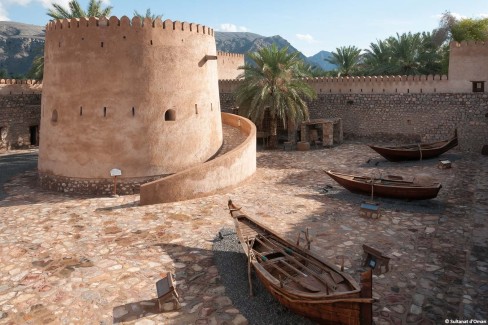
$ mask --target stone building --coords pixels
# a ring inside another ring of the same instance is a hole
[[[37,146],[39,142],[40,109],[41,105],[41,84],[35,81],[29,80],[20,81],[0,79],[0,153],[10,150],[16,149],[27,148],[31,146]]]
[[[40,124],[40,173],[45,187],[66,191],[62,184],[81,182],[76,186],[101,189],[104,194],[111,190],[111,182],[107,175],[110,168],[121,168],[127,183],[126,192],[137,191],[140,183],[178,172],[186,168],[198,167],[215,153],[221,145],[221,111],[231,112],[236,106],[232,93],[237,86],[238,67],[244,64],[244,56],[216,52],[213,30],[199,25],[167,21],[144,21],[112,18],[108,19],[65,21],[49,25],[46,46],[46,75],[44,85],[28,81],[24,84],[10,80],[0,80],[0,151],[29,145],[37,140],[34,128]],[[485,88],[488,80],[488,44],[481,42],[453,42],[450,47],[449,76],[390,76],[335,78],[311,78],[307,80],[316,90],[319,96],[309,103],[310,119],[341,118],[345,135],[349,136],[428,141],[442,140],[450,137],[457,127],[459,136],[459,149],[478,152],[488,143],[488,92]],[[40,110],[39,97],[43,87],[43,123],[39,123]],[[49,67],[49,60],[56,60],[59,64]],[[120,58],[120,52],[129,54]]]

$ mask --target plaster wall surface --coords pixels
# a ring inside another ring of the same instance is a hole
[[[218,52],[217,56],[217,60],[218,72],[219,80],[224,79],[235,79],[244,71],[237,69],[244,65],[244,54],[239,54],[222,52]]]
[[[180,201],[205,196],[233,187],[244,181],[253,175],[256,169],[256,127],[250,120],[233,114],[222,113],[222,119],[223,123],[239,129],[247,135],[246,140],[236,148],[225,154],[203,164],[158,180],[141,185],[140,190],[140,204],[144,205],[169,202]]]
[[[65,20],[49,23],[46,28],[45,67],[43,85],[39,163],[39,174],[76,178],[97,179],[110,178],[109,171],[114,168],[122,169],[122,178],[137,178],[171,174],[197,165],[207,160],[216,153],[222,144],[222,132],[219,102],[217,64],[215,60],[205,60],[206,55],[216,55],[215,41],[212,29],[199,25],[167,20],[145,20],[113,17],[97,19],[93,18]]]
[[[471,81],[485,81],[488,87],[488,42],[481,42],[467,41],[459,43],[453,41],[450,45],[449,72],[449,77],[451,80],[456,82],[457,87],[461,90],[463,89],[467,92],[472,92],[472,85]]]

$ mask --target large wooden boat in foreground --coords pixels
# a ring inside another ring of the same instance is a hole
[[[457,129],[452,139],[431,143],[424,143],[395,146],[378,146],[370,145],[369,147],[371,148],[388,160],[394,162],[408,160],[419,160],[433,158],[438,156],[458,145]]]
[[[382,177],[361,176],[351,175],[330,171],[323,171],[342,186],[352,192],[366,194],[375,196],[413,200],[431,199],[436,197],[442,186],[440,183],[436,183],[423,177],[411,178],[411,180],[406,180],[401,176],[389,175]]]
[[[266,289],[283,305],[296,313],[324,324],[372,324],[372,277],[371,269],[361,275],[361,287],[347,274],[341,271],[334,265],[324,260],[307,250],[284,239],[266,227],[244,214],[229,200],[228,205],[235,224],[238,237],[245,253],[248,257],[249,267],[251,266]]]

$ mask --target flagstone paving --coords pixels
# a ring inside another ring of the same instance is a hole
[[[344,258],[346,270],[357,280],[362,267],[363,243],[375,247],[390,257],[390,272],[374,277],[374,319],[377,324],[437,324],[446,320],[487,320],[488,292],[488,158],[480,155],[451,151],[442,157],[452,161],[452,169],[437,169],[437,160],[403,163],[388,163],[362,143],[348,142],[335,148],[306,151],[258,151],[258,169],[253,179],[227,193],[188,201],[146,206],[138,206],[139,195],[90,198],[43,191],[37,187],[35,170],[13,177],[4,187],[5,198],[0,201],[0,324],[248,324],[246,317],[227,295],[213,257],[212,244],[220,229],[234,226],[225,207],[230,197],[248,213],[294,241],[298,232],[309,226],[314,236],[312,250],[339,265]],[[382,215],[378,220],[359,217],[359,204],[370,198],[347,192],[322,172],[322,168],[364,174],[429,174],[442,182],[443,187],[436,199],[417,202],[379,199]],[[157,312],[155,284],[161,273],[175,272],[182,308],[177,311]]]

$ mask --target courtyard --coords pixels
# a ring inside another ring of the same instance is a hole
[[[229,197],[248,214],[294,242],[299,231],[309,228],[314,236],[312,251],[340,265],[344,259],[345,270],[357,280],[362,269],[363,243],[376,248],[391,258],[389,272],[374,277],[374,319],[377,324],[435,324],[450,320],[487,320],[488,290],[488,159],[481,155],[452,150],[441,157],[452,162],[452,169],[438,169],[438,159],[400,163],[387,162],[361,142],[350,140],[337,147],[302,151],[257,151],[257,171],[251,180],[227,193],[187,201],[147,206],[138,206],[139,195],[93,198],[45,191],[37,187],[37,172],[31,169],[12,178],[3,185],[4,194],[0,204],[0,324],[256,324],[251,315],[230,297],[237,286],[247,289],[247,283],[234,283],[235,287],[226,280],[232,270],[223,269],[216,258],[219,253],[214,247],[221,229],[233,229],[233,223],[226,208]],[[322,169],[362,174],[404,175],[429,174],[443,184],[437,199],[413,202],[388,199],[375,199],[381,206],[381,218],[373,219],[358,216],[360,203],[370,198],[348,192],[327,176]],[[174,272],[182,306],[181,310],[156,313],[156,282],[164,272]],[[243,255],[238,261],[244,270],[247,264]],[[0,156],[0,163],[8,159],[9,154]],[[248,290],[239,293],[245,298]]]

